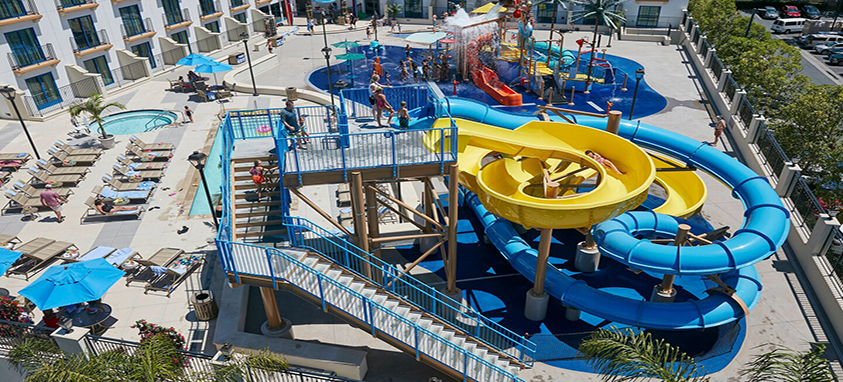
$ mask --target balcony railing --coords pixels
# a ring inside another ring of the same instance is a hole
[[[243,6],[244,5],[249,4],[247,0],[230,0],[230,8],[232,9]]]
[[[33,47],[14,48],[11,53],[8,53],[8,58],[11,66],[14,71],[17,71],[23,68],[43,62],[58,59],[51,44],[48,43],[44,45]]]
[[[128,23],[124,21],[124,22],[121,26],[121,31],[123,39],[153,31],[152,30],[152,23],[150,18],[146,18],[142,20],[138,19],[132,20]]]
[[[208,15],[214,14],[218,12],[222,9],[218,0],[210,1],[204,2],[200,1],[200,5],[198,6],[198,10],[200,17],[204,17]],[[203,4],[207,4],[207,7],[203,6]]]
[[[33,0],[7,0],[0,3],[0,20],[38,14],[38,11]]]
[[[97,0],[55,0],[56,8],[60,10],[63,9],[82,5],[89,4],[95,4]]]
[[[95,37],[92,42],[88,40],[77,42],[76,37],[70,37],[70,42],[74,53],[82,52],[82,51],[98,47],[98,46],[109,45],[110,43],[107,33],[105,29],[102,29],[97,32],[89,37]]]
[[[178,14],[172,13],[166,13],[162,16],[165,26],[170,26],[190,21],[189,10],[185,8],[181,10]]]

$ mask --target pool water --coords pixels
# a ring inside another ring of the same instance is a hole
[[[209,189],[211,193],[211,199],[216,204],[219,200],[221,196],[222,172],[221,165],[222,133],[218,129],[211,150],[208,156],[204,170]],[[210,214],[211,210],[208,204],[206,194],[204,189],[201,185],[197,185],[196,193],[189,210],[188,215],[197,215]]]
[[[174,123],[178,120],[178,116],[175,112],[163,110],[135,110],[113,114],[103,118],[103,127],[107,134],[116,135],[129,135],[142,133],[152,131],[157,129]],[[88,128],[93,132],[99,131],[96,123],[91,123]]]

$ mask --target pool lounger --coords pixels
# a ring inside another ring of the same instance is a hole
[[[111,214],[103,214],[98,211],[94,205],[94,197],[90,197],[86,200],[85,204],[88,208],[87,209],[80,218],[80,224],[84,221],[90,218],[104,218],[108,219],[118,217],[122,217],[139,218],[140,214],[144,211],[143,207],[139,206],[136,210],[122,211],[115,212]]]
[[[102,149],[94,148],[82,148],[72,147],[65,143],[61,141],[55,141],[54,146],[68,154],[72,156],[77,155],[94,155],[98,157],[102,155],[103,151]]]
[[[32,198],[38,198],[42,190],[40,190],[30,185],[19,182],[13,183],[13,188],[18,192],[23,193]],[[57,193],[61,196],[66,198],[75,193],[70,188],[54,187],[53,186],[52,190]]]
[[[70,249],[78,249],[74,244],[66,242],[43,238],[40,237],[19,245],[15,250],[22,253],[22,257],[7,271],[7,274],[23,274],[27,280],[35,273],[39,271],[46,264],[53,261],[58,257]]]
[[[58,167],[42,159],[36,160],[36,166],[43,170],[47,171],[51,175],[75,175],[86,174],[90,172],[89,166],[68,166]]]
[[[168,161],[173,156],[172,151],[144,151],[139,147],[131,143],[127,146],[127,150],[126,154],[127,156],[131,155],[137,158],[151,157],[151,161]]]
[[[174,290],[204,262],[204,258],[200,258],[196,255],[184,254],[169,262],[165,265],[161,267],[155,266],[150,267],[150,270],[157,276],[148,281],[144,287],[145,294],[151,291],[166,291],[168,298]],[[184,259],[188,264],[179,264]]]
[[[129,169],[128,167],[115,164],[113,166],[115,176],[116,175],[120,175],[126,178],[138,178],[142,180],[148,180],[159,181],[162,176],[164,175],[162,170],[137,171]]]
[[[42,205],[39,197],[30,197],[23,193],[10,190],[6,190],[4,194],[9,201],[7,203],[2,210],[4,211],[22,209],[26,207],[33,207],[39,210],[50,208]]]
[[[105,174],[102,178],[103,182],[105,183],[113,189],[117,191],[136,191],[134,190],[143,191],[152,190],[156,187],[156,183],[151,181],[133,182],[126,182],[116,179],[110,175]]]
[[[96,155],[85,154],[83,155],[71,155],[57,149],[53,147],[46,149],[51,156],[52,162],[59,163],[63,165],[67,164],[80,165],[92,165],[100,158]]]
[[[143,150],[160,151],[171,151],[176,147],[171,143],[146,143],[141,140],[133,135],[129,137],[130,143],[137,146]]]
[[[24,163],[31,159],[31,155],[27,153],[0,153],[0,161],[19,161],[22,163]]]
[[[45,171],[30,167],[27,172],[34,176],[30,179],[29,184],[36,185],[43,185],[47,183],[55,183],[70,184],[74,186],[84,179],[85,174],[69,175],[50,175]]]
[[[100,258],[104,259],[114,266],[119,268],[123,266],[123,264],[132,259],[136,259],[140,257],[139,254],[130,248],[124,248],[120,249],[104,246],[98,246],[93,248],[84,254],[74,259],[68,259],[67,262],[78,262],[92,260]]]
[[[151,194],[151,190],[140,190],[118,191],[98,185],[91,191],[95,195],[105,199],[112,200],[119,198],[124,198],[129,199],[130,203],[146,203]]]
[[[126,283],[127,287],[132,282],[140,281],[145,282],[149,282],[155,278],[155,274],[151,268],[156,266],[160,267],[171,263],[183,254],[184,254],[184,250],[176,248],[161,248],[153,255],[146,259],[140,259],[136,260],[139,266],[132,275],[127,278]]]
[[[3,248],[11,249],[16,245],[20,243],[21,241],[18,237],[11,235],[0,234],[0,246],[5,247]]]
[[[117,162],[128,167],[133,170],[163,170],[168,164],[168,162],[163,162],[141,161],[134,161],[130,159],[123,155],[117,155]]]

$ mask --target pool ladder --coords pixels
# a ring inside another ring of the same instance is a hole
[[[152,119],[145,124],[144,129],[146,131],[148,131],[149,124],[154,122],[161,117],[167,113],[171,113],[168,111],[163,111],[159,113]]]

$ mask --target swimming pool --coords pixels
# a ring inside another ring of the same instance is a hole
[[[157,129],[174,123],[178,120],[178,116],[175,112],[163,110],[135,110],[110,115],[103,118],[103,126],[107,134],[116,135],[127,135],[143,133]],[[93,132],[98,132],[98,127],[96,123],[91,123],[88,128]]]

